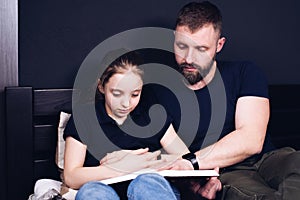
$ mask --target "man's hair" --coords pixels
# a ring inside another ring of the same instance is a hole
[[[190,30],[192,33],[198,30],[203,27],[203,26],[208,24],[212,24],[215,30],[218,31],[221,36],[222,28],[222,16],[220,10],[213,4],[207,1],[202,1],[204,2],[192,2],[185,5],[179,12],[178,17],[176,23],[176,27],[181,26],[187,26]]]

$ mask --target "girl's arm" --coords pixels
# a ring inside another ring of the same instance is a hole
[[[84,184],[90,181],[97,181],[119,176],[143,169],[153,166],[157,165],[163,161],[157,160],[156,159],[160,152],[158,151],[151,153],[147,153],[143,153],[145,150],[138,150],[133,153],[128,153],[124,156],[114,162],[105,163],[98,166],[92,167],[83,167],[86,153],[87,146],[71,137],[67,137],[65,147],[64,170],[64,179],[66,184],[70,187],[74,189],[78,189]]]
[[[183,155],[190,152],[189,151],[189,150],[185,144],[180,138],[177,134],[172,124],[170,124],[170,125],[166,132],[162,138],[160,142],[165,151],[169,154]]]
[[[67,137],[66,140],[65,146],[64,169],[64,179],[66,184],[73,189],[77,189],[82,186],[85,182],[92,181],[101,180],[118,176],[122,175],[122,173],[118,171],[112,169],[101,165],[93,167],[83,167],[84,162],[86,154],[86,145],[85,145],[71,137]]]

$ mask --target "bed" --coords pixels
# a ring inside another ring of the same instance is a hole
[[[34,184],[38,179],[45,178],[60,180],[60,174],[59,169],[55,162],[55,158],[57,142],[57,134],[60,112],[62,111],[70,113],[72,105],[72,89],[35,89],[31,87],[8,87],[5,89],[6,123],[6,141],[7,179],[7,194],[10,199],[27,199],[29,195],[33,193]],[[300,112],[300,85],[270,85],[271,109],[271,116],[268,128],[270,132],[272,140],[277,147],[290,146],[300,150],[300,136],[298,127]]]
[[[34,89],[31,87],[7,87],[5,91],[6,117],[6,141],[7,149],[6,153],[7,157],[7,194],[10,199],[26,199],[33,191],[35,181],[41,178],[46,178],[60,180],[60,173],[58,167],[55,162],[55,158],[57,139],[57,130],[60,111],[71,112],[72,89]]]

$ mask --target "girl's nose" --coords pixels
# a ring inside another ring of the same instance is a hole
[[[126,108],[130,106],[130,98],[123,98],[121,102],[121,105]]]

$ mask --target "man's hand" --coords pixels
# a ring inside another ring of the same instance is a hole
[[[212,177],[210,178],[209,178],[205,185],[200,185],[200,183],[195,181],[191,182],[191,187],[192,191],[196,194],[198,194],[208,199],[213,199],[216,197],[216,193],[222,189],[222,185],[220,181],[217,177]],[[174,162],[173,162],[169,165],[159,170],[171,169],[169,170],[193,170],[193,168],[192,163],[187,160],[183,159],[179,159]],[[215,168],[214,170],[218,172],[219,172],[219,168]]]
[[[193,166],[190,161],[189,161],[185,159],[180,159],[182,158],[178,159],[172,162],[168,165],[164,166],[159,170],[192,170],[194,169]]]
[[[208,199],[215,199],[216,197],[216,193],[222,189],[222,185],[220,181],[217,177],[213,177],[209,178],[207,183],[203,186],[196,182],[192,182],[192,189],[196,195],[197,194],[198,194]],[[217,168],[214,169],[218,172],[220,170]]]

